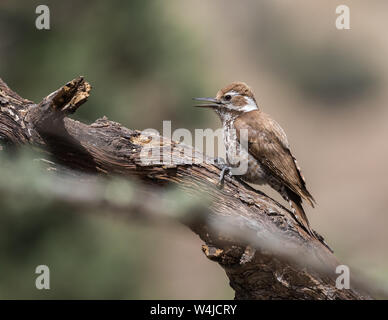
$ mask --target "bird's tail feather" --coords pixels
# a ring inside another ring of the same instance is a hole
[[[310,227],[310,225],[308,219],[302,206],[302,200],[301,196],[297,194],[290,189],[286,187],[281,192],[284,199],[289,202],[293,215],[296,220],[309,234],[313,236],[313,233]]]
[[[290,203],[292,213],[293,213],[296,220],[310,235],[314,237],[314,234],[310,227],[310,224],[305,213],[301,203],[290,199],[289,201]]]
[[[294,216],[297,221],[311,236],[315,237],[314,233],[310,226],[308,219],[302,206],[300,201],[293,199],[289,196],[289,202]]]
[[[322,243],[332,252],[334,252],[333,251],[324,240],[322,236],[321,236],[313,230],[311,228],[308,219],[302,206],[302,201],[299,195],[295,194],[292,190],[288,190],[286,191],[288,200],[292,209],[292,212],[294,217],[297,221],[310,235],[318,240]]]

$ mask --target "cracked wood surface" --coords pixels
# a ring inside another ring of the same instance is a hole
[[[31,145],[61,165],[87,173],[136,177],[151,185],[161,185],[172,184],[190,194],[195,194],[210,200],[206,219],[197,220],[189,218],[181,220],[204,240],[203,252],[211,260],[217,262],[225,271],[235,292],[235,299],[369,299],[370,297],[354,288],[340,290],[335,287],[335,267],[340,264],[335,257],[323,244],[306,233],[294,220],[289,211],[272,199],[235,178],[227,178],[222,189],[216,187],[220,170],[213,164],[211,159],[190,147],[156,135],[126,128],[104,117],[89,125],[68,118],[69,114],[73,113],[87,100],[91,86],[80,76],[44,98],[38,105],[14,93],[0,78],[0,141],[3,146]],[[162,151],[170,155],[170,164],[156,164]]]

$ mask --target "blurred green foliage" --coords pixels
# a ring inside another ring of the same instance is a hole
[[[179,22],[170,18],[163,3],[159,1],[126,0],[102,1],[104,0],[68,1],[53,1],[48,3],[51,17],[51,30],[36,30],[35,25],[35,9],[42,1],[9,1],[1,4],[0,17],[0,75],[8,84],[22,96],[38,102],[49,93],[75,77],[82,75],[92,84],[93,90],[88,103],[79,110],[75,116],[91,121],[104,115],[127,126],[140,129],[161,127],[161,119],[171,119],[176,126],[192,128],[205,115],[191,109],[191,98],[200,92],[201,83],[199,79],[201,63],[198,47],[192,36]]]
[[[4,152],[0,152],[0,278],[0,299],[32,298],[71,299],[108,299],[141,298],[142,294],[139,279],[146,276],[142,252],[148,245],[145,237],[141,246],[134,244],[144,230],[140,225],[135,228],[95,214],[86,216],[81,210],[65,204],[59,205],[52,195],[45,193],[52,174],[46,172],[33,160],[35,156],[29,153],[15,154],[8,156]],[[35,268],[39,265],[47,265],[50,269],[50,290],[37,290],[35,286]]]
[[[73,78],[82,75],[92,84],[93,89],[88,102],[78,110],[75,117],[91,121],[104,115],[129,127],[138,129],[153,128],[160,129],[162,120],[173,120],[173,126],[194,128],[206,115],[191,108],[191,97],[197,95],[202,85],[200,80],[201,60],[196,41],[180,22],[170,18],[165,9],[165,4],[159,1],[121,0],[49,1],[51,20],[51,31],[37,30],[35,26],[35,9],[42,1],[27,1],[2,1],[0,5],[0,77],[14,90],[24,97],[38,102],[45,96]],[[133,227],[95,216],[84,216],[65,205],[58,206],[48,198],[40,198],[28,187],[21,189],[12,184],[12,172],[20,172],[19,178],[33,174],[39,183],[43,179],[31,163],[31,157],[27,156],[24,160],[0,161],[0,178],[2,183],[9,183],[9,192],[0,194],[0,298],[116,298],[140,298],[145,296],[138,282],[146,277],[147,266],[140,251],[147,250],[147,236],[139,243],[139,235],[148,230],[138,225]],[[47,264],[53,272],[51,278],[52,290],[35,290],[35,267],[41,264]]]

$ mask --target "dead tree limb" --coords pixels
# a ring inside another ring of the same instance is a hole
[[[292,218],[289,211],[266,195],[255,190],[235,178],[227,179],[222,190],[216,187],[220,171],[204,155],[188,146],[151,134],[125,128],[119,124],[103,118],[89,125],[70,119],[68,115],[75,112],[86,100],[89,95],[90,85],[80,77],[71,81],[36,104],[21,97],[14,92],[0,79],[0,140],[3,145],[19,145],[28,144],[39,150],[59,164],[86,173],[137,177],[150,184],[157,185],[173,184],[188,194],[192,194],[200,197],[205,194],[211,200],[206,218],[199,221],[183,220],[205,243],[202,249],[208,258],[219,263],[225,271],[235,292],[236,299],[367,299],[371,297],[354,289],[337,289],[335,285],[335,268],[339,264],[334,255],[319,241],[309,236]],[[158,164],[159,158],[154,155],[169,154],[170,163]],[[226,223],[219,223],[223,219],[228,219]]]

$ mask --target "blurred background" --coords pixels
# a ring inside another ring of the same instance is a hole
[[[388,287],[388,231],[387,199],[388,77],[387,2],[383,0],[355,1],[261,0],[227,1],[223,0],[169,1],[47,1],[51,15],[51,31],[35,29],[35,9],[42,1],[2,0],[0,4],[0,77],[22,97],[38,102],[45,96],[76,76],[83,75],[93,86],[91,97],[74,117],[90,123],[103,115],[133,129],[162,128],[162,120],[171,120],[173,128],[218,128],[221,124],[214,113],[189,107],[193,96],[214,96],[218,89],[233,81],[245,81],[253,88],[260,107],[275,118],[284,128],[318,206],[307,210],[313,228],[323,235],[341,261],[366,277],[372,286]],[[218,265],[207,260],[201,251],[201,241],[190,231],[181,225],[157,226],[123,223],[106,217],[81,215],[65,207],[54,207],[48,202],[38,202],[32,196],[17,204],[0,193],[0,298],[173,299],[233,299],[233,292],[223,271]],[[47,264],[51,271],[51,290],[35,290],[35,266]],[[337,30],[335,9],[340,3],[350,6],[350,30]],[[262,190],[279,200],[278,196],[266,187]],[[4,179],[4,171],[10,168],[0,166],[0,179]],[[28,162],[20,160],[20,166],[28,166]]]

